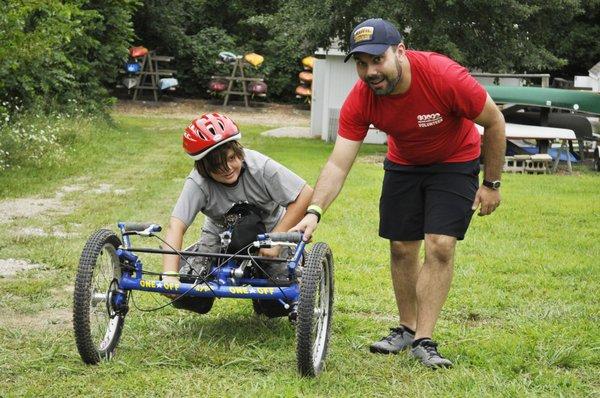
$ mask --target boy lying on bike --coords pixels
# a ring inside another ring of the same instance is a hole
[[[237,235],[250,235],[251,242],[259,232],[286,232],[304,217],[313,189],[301,178],[282,165],[259,152],[243,148],[239,141],[241,134],[236,124],[224,114],[212,113],[194,119],[184,132],[183,145],[185,152],[195,161],[194,168],[186,178],[182,191],[172,213],[165,240],[168,246],[177,250],[181,249],[184,235],[198,213],[204,213],[205,219],[200,238],[196,244],[186,250],[212,253],[227,252],[232,254],[241,249],[239,241],[235,248],[223,246],[222,234],[231,228],[230,218],[226,217],[241,206],[251,221],[238,229],[245,229]],[[176,255],[163,255],[163,272],[168,275],[163,278],[166,282],[179,282],[176,275],[187,274],[192,278],[199,275],[210,266],[211,258],[195,257],[184,260]],[[172,302],[175,307],[202,313],[209,312],[215,298],[184,297]],[[282,275],[287,270],[285,262],[273,264],[267,272]],[[261,249],[258,255],[272,257],[280,256],[280,247]],[[234,226],[233,239],[237,236]]]

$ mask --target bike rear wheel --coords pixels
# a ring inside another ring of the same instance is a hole
[[[98,364],[102,359],[111,360],[121,336],[126,310],[116,312],[113,303],[114,294],[125,294],[122,306],[126,308],[127,302],[126,292],[118,291],[118,281],[121,276],[121,263],[116,252],[121,243],[120,239],[110,230],[103,229],[95,232],[88,240],[81,254],[75,283],[73,307],[73,321],[76,344],[82,360],[88,364]]]
[[[300,282],[300,294],[297,311],[297,356],[298,370],[302,376],[314,377],[322,371],[327,353],[330,338],[334,291],[333,268],[333,260],[330,248],[324,243],[316,243],[306,259]]]

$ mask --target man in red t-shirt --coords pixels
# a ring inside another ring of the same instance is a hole
[[[389,335],[371,345],[370,351],[380,353],[395,353],[407,349],[424,364],[431,367],[449,367],[453,363],[440,355],[432,338],[434,328],[450,288],[456,242],[463,239],[474,211],[478,208],[481,216],[491,214],[500,204],[500,180],[505,150],[505,123],[501,113],[485,90],[463,67],[446,57],[435,53],[407,50],[400,33],[390,22],[380,19],[370,19],[355,27],[350,38],[350,52],[346,58],[355,60],[359,79],[349,94],[341,110],[338,136],[333,150],[317,181],[312,201],[303,220],[293,229],[303,231],[305,240],[310,239],[324,210],[331,204],[340,191],[370,126],[374,126],[388,135],[388,150],[384,165],[385,172],[380,203],[379,236],[390,240],[391,270],[400,323]],[[474,123],[484,126],[483,145],[484,171],[483,182],[479,187],[480,137]],[[419,262],[419,252],[422,240],[425,248],[425,258],[422,267]]]

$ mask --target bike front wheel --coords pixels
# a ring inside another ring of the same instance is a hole
[[[73,321],[76,344],[80,355],[83,361],[88,364],[98,364],[102,359],[111,360],[120,339],[124,323],[125,311],[116,312],[113,303],[113,295],[125,293],[118,291],[118,281],[121,276],[121,263],[116,251],[121,244],[120,240],[111,230],[101,229],[94,233],[87,242],[81,254],[75,283],[73,307]],[[125,307],[127,298],[126,293],[123,302]]]
[[[300,295],[297,310],[297,324],[296,328],[297,342],[297,356],[298,370],[302,376],[314,377],[322,371],[327,353],[331,329],[332,314],[334,293],[333,266],[333,258],[330,248],[324,243],[316,243],[307,257],[302,273],[300,283]]]

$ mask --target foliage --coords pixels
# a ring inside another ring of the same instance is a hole
[[[356,24],[370,17],[381,17],[394,21],[403,33],[407,44],[410,48],[439,52],[447,55],[471,68],[489,72],[509,72],[530,73],[556,71],[571,77],[575,72],[587,75],[587,70],[600,59],[600,45],[597,39],[599,32],[600,2],[596,0],[561,0],[528,2],[495,0],[476,0],[465,2],[432,0],[424,1],[411,0],[406,2],[390,4],[386,1],[376,0],[365,3],[355,0],[337,0],[319,1],[291,0],[284,3],[280,10],[268,20],[271,30],[272,41],[278,44],[272,48],[298,49],[303,48],[329,47],[331,38],[340,40],[343,49],[347,49],[349,33]],[[290,74],[290,65],[280,69]],[[568,61],[570,66],[563,70]]]
[[[541,72],[564,65],[565,61],[552,53],[553,45],[549,39],[551,33],[573,18],[578,6],[579,0],[563,0],[524,2],[513,0],[509,1],[499,0],[491,1],[477,0],[466,2],[442,1],[432,0],[424,2],[410,1],[410,12],[406,26],[410,27],[409,39],[415,47],[444,53],[472,68],[494,72]]]
[[[367,3],[354,0],[305,1],[293,0],[286,3],[278,14],[279,22],[288,19],[293,26],[290,30],[297,31],[308,30],[304,25],[311,25],[313,31],[319,32],[318,36],[308,35],[314,45],[328,46],[326,38],[339,38],[343,48],[347,49],[349,34],[356,24],[368,18],[381,17],[395,22],[405,37],[407,45],[411,48],[443,53],[470,67],[493,72],[537,72],[559,67],[565,64],[565,60],[553,54],[554,44],[551,38],[553,33],[562,30],[580,10],[580,0],[569,0],[539,1],[526,3],[515,0],[508,1],[498,0],[493,1],[477,0],[466,2],[432,0],[422,1],[412,0],[391,5],[384,0],[375,0]],[[312,8],[319,10],[313,19],[306,18],[303,13]]]
[[[78,127],[91,121],[89,114],[79,107],[75,100],[68,100],[70,113],[51,113],[43,115],[5,101],[0,104],[0,172],[14,168],[26,168],[35,169],[57,164],[64,162],[66,154],[77,137]]]
[[[579,75],[588,76],[588,70],[600,61],[600,0],[584,0],[581,7],[577,10],[577,15],[572,22],[566,27],[562,29],[558,29],[550,35],[552,45],[557,56],[567,59],[567,64],[563,68],[552,71],[552,76],[557,75],[571,80],[575,75]]]
[[[525,2],[514,0],[475,0],[462,2],[453,0],[408,0],[404,2],[344,0],[215,0],[106,0],[11,0],[4,1],[0,22],[0,100],[35,111],[62,110],[75,100],[80,107],[92,112],[102,109],[111,102],[109,92],[117,80],[119,67],[127,59],[127,51],[137,34],[137,43],[163,54],[176,56],[173,68],[177,69],[181,92],[190,96],[206,96],[206,87],[211,75],[229,72],[225,66],[216,64],[218,52],[227,50],[239,54],[255,52],[265,57],[265,63],[257,70],[249,69],[249,75],[265,75],[269,88],[269,97],[278,100],[291,100],[301,66],[299,61],[320,47],[327,48],[334,42],[347,49],[349,33],[358,22],[371,17],[383,17],[397,23],[411,48],[442,52],[471,68],[491,72],[552,72],[566,77],[584,73],[600,59],[600,0],[536,0]]]
[[[210,76],[230,72],[225,65],[215,65],[220,51],[228,51],[241,55],[250,52],[255,52],[266,56],[266,65],[280,55],[266,54],[263,42],[268,39],[268,32],[260,26],[247,21],[252,15],[273,12],[277,1],[201,1],[197,0],[171,1],[147,0],[134,18],[134,25],[143,45],[160,53],[175,56],[175,65],[178,71],[177,77],[184,92],[191,95],[205,95]],[[256,71],[250,70],[250,75],[264,73],[263,69]]]
[[[73,100],[90,111],[101,110],[107,103],[109,97],[105,87],[109,82],[114,84],[117,64],[125,60],[128,45],[133,33],[130,19],[138,0],[117,1],[70,0],[61,2],[47,0],[13,0],[6,3],[0,18],[0,100],[13,104],[20,104],[26,109],[56,110],[63,109]]]

